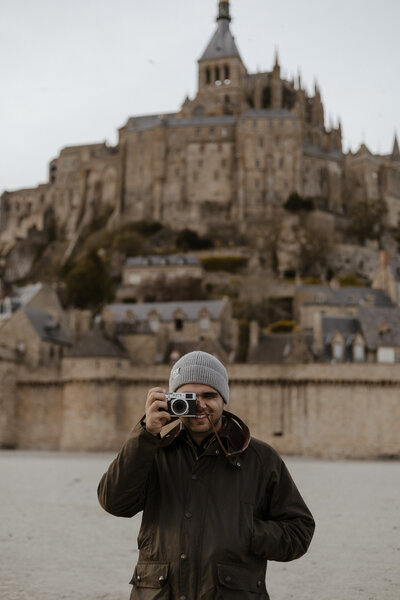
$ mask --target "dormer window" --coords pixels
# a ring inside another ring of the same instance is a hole
[[[175,331],[182,331],[183,329],[184,322],[182,318],[175,318],[174,322],[175,324]]]
[[[354,362],[363,362],[365,357],[364,348],[364,346],[360,343],[356,343],[353,347],[353,358]]]
[[[343,359],[343,345],[341,342],[337,341],[332,344],[332,355],[334,360],[340,363]]]

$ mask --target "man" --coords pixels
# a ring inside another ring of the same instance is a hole
[[[206,352],[192,352],[185,355],[171,368],[169,391],[196,392],[196,417],[181,417],[178,425],[161,438],[161,429],[171,420],[162,388],[153,388],[148,393],[145,418],[135,429],[101,480],[98,489],[99,502],[105,510],[117,516],[131,517],[143,509],[142,523],[138,537],[139,558],[132,580],[131,600],[171,599],[176,600],[214,600],[228,598],[232,600],[265,600],[269,598],[265,585],[267,560],[288,561],[298,558],[306,552],[314,532],[314,521],[280,457],[269,445],[251,438],[247,426],[238,418],[223,410],[229,401],[228,373],[219,360]]]

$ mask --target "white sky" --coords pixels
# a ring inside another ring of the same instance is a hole
[[[197,85],[197,62],[216,27],[217,0],[34,0],[0,0],[0,67],[1,81],[0,104],[0,191],[34,186],[47,181],[47,164],[64,146],[107,141],[111,144],[117,143],[117,128],[123,125],[129,116],[144,114],[171,112],[178,110],[186,94],[193,96]],[[389,153],[392,148],[395,130],[400,136],[400,0],[231,0],[232,30],[248,72],[271,70],[277,46],[283,75],[290,76],[301,70],[303,82],[310,92],[315,78],[319,82],[327,120],[341,118],[345,149],[356,150],[363,141],[374,152]]]

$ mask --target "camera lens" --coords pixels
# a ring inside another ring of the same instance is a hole
[[[171,404],[171,409],[172,413],[179,416],[179,415],[183,415],[187,413],[188,411],[189,406],[186,400],[180,399],[175,399]]]

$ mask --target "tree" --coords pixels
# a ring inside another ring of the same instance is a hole
[[[387,212],[387,207],[385,202],[379,199],[375,200],[369,200],[365,198],[356,201],[351,204],[349,210],[350,225],[349,226],[349,233],[355,236],[360,244],[363,245],[367,239],[380,239],[383,232],[383,228],[384,218]]]
[[[69,270],[65,278],[68,302],[77,308],[97,310],[104,303],[111,300],[113,296],[113,286],[105,264],[95,251],[92,251],[82,259]]]

